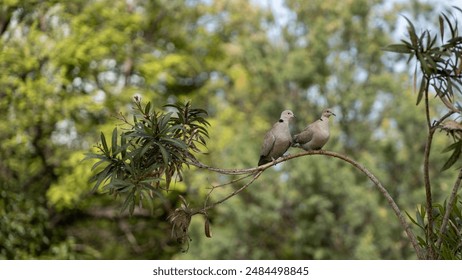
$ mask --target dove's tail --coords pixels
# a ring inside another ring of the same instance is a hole
[[[259,163],[258,161],[258,166],[264,165],[265,164],[270,162],[272,161],[267,160],[265,156],[260,156]]]

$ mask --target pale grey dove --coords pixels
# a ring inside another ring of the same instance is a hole
[[[329,117],[332,115],[336,115],[329,109],[324,109],[322,113],[321,118],[310,124],[302,131],[294,136],[294,142],[296,146],[297,142],[300,146],[300,147],[307,151],[312,150],[319,150],[326,144],[329,139],[330,135],[329,126]]]
[[[261,148],[260,157],[258,164],[259,166],[268,163],[277,159],[283,155],[288,149],[292,144],[292,138],[289,127],[289,121],[294,118],[293,112],[289,110],[284,110],[281,114],[279,121],[273,125],[272,129],[267,132],[264,138],[263,144]]]

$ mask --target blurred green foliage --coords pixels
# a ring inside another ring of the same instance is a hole
[[[338,117],[333,121],[331,139],[325,148],[346,154],[369,168],[383,183],[404,211],[412,214],[425,197],[422,164],[426,133],[424,108],[416,106],[410,72],[401,64],[406,55],[383,52],[383,47],[390,44],[400,13],[407,12],[431,19],[438,19],[429,5],[419,3],[387,5],[382,0],[320,1],[285,0],[286,18],[254,2],[241,0],[187,1],[156,0],[150,1],[97,0],[59,1],[17,1],[0,3],[0,199],[0,259],[7,259],[390,259],[411,259],[416,257],[392,211],[365,177],[341,161],[322,157],[305,157],[289,161],[267,171],[245,191],[208,213],[213,238],[205,238],[203,217],[196,216],[191,220],[189,249],[185,254],[173,235],[167,217],[181,204],[180,194],[194,207],[201,207],[210,187],[229,181],[229,177],[193,168],[183,170],[183,182],[172,180],[169,190],[145,209],[133,204],[131,215],[121,210],[125,197],[112,198],[101,191],[92,192],[91,171],[94,161],[82,161],[86,153],[99,151],[93,144],[101,141],[101,133],[111,136],[116,124],[118,136],[127,128],[122,119],[134,114],[132,98],[138,95],[156,111],[166,104],[191,102],[209,113],[207,153],[196,155],[199,160],[213,166],[227,168],[247,168],[255,165],[263,135],[284,108],[293,110],[297,116],[296,131],[317,118],[323,107],[332,107]],[[453,186],[457,170],[439,171],[449,155],[440,153],[454,141],[446,133],[437,132],[433,141],[430,170],[432,177],[434,201],[444,201]],[[218,189],[211,198],[216,200],[237,188],[239,183]],[[441,112],[441,104],[431,101],[429,109],[435,116]],[[455,222],[448,233],[455,241],[460,230]],[[451,222],[460,218],[455,211]],[[451,250],[443,241],[443,250]]]

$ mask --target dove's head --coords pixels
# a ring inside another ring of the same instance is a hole
[[[280,122],[287,122],[294,118],[295,116],[291,110],[286,110],[282,112],[280,118]]]
[[[326,109],[324,109],[322,113],[322,117],[328,118],[333,115],[333,116],[337,116],[332,112],[332,110],[328,108]]]

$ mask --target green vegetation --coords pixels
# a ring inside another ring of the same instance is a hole
[[[457,20],[462,12],[455,8],[436,14],[430,5],[418,3],[387,5],[381,0],[321,1],[284,0],[287,15],[283,19],[253,1],[88,0],[70,1],[31,1],[11,0],[0,3],[0,259],[409,259],[422,258],[461,259],[462,206],[458,188],[461,182],[460,157],[462,149],[460,113],[462,41]],[[331,139],[324,148],[330,152],[311,152],[299,157],[300,149],[290,148],[291,157],[278,161],[278,165],[255,168],[263,135],[284,109],[291,109],[297,117],[295,131],[316,119],[327,105],[338,115],[331,123]],[[364,167],[379,180],[403,215],[404,224],[368,175],[359,171]],[[398,21],[405,19],[408,32],[392,37]]]

